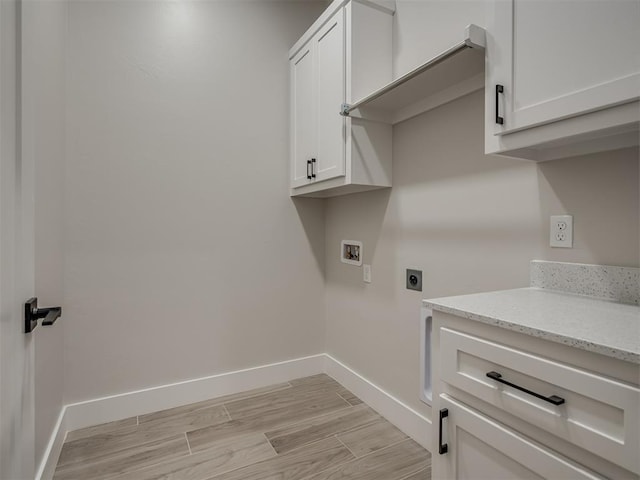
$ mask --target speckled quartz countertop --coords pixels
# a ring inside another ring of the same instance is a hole
[[[517,289],[424,300],[423,305],[428,308],[552,341],[634,363],[640,364],[640,306],[625,304],[559,291],[534,287]]]

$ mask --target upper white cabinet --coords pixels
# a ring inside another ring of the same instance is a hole
[[[355,96],[362,96],[380,85],[390,81],[392,76],[392,30],[393,10],[369,2],[335,0],[290,51],[291,131],[291,171],[290,184],[292,196],[326,197],[391,186],[391,126],[372,122],[367,122],[340,116],[340,106]]]
[[[595,0],[582,2],[573,0],[544,1],[540,0],[493,0],[487,37],[486,90],[486,151],[535,160],[544,160],[637,144],[638,134],[640,83],[640,3],[636,0]]]

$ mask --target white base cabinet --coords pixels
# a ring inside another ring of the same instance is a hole
[[[291,196],[327,197],[391,186],[392,126],[342,117],[340,113],[341,105],[364,95],[377,86],[392,80],[392,32],[393,10],[368,2],[335,0],[290,51],[290,88],[291,94],[290,125],[290,178]]]
[[[440,312],[433,312],[433,374],[434,378],[433,419],[433,479],[581,478],[640,478],[640,365],[630,363]]]
[[[582,2],[573,0],[542,1],[522,0],[493,0],[487,33],[485,143],[487,152],[541,161],[638,144],[638,134],[640,86],[640,58],[637,53],[640,42],[640,3],[636,0],[595,0]]]

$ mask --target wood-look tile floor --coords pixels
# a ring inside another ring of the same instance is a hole
[[[325,375],[317,375],[281,384],[75,431],[68,433],[55,473],[55,480],[91,480],[95,479],[142,480],[160,479],[171,480],[427,480],[431,478],[431,455],[334,380]]]

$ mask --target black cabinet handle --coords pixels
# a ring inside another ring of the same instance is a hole
[[[311,160],[311,176],[312,178],[316,178],[315,170],[316,160],[317,159],[313,158]]]
[[[496,85],[495,100],[495,108],[496,114],[495,112],[496,117],[495,120],[497,124],[503,125],[504,123],[504,117],[500,116],[499,113],[499,94],[502,94],[504,91],[504,86],[499,84]]]
[[[307,175],[307,179],[311,180],[309,179],[313,178],[311,177],[310,168],[311,164],[311,160],[307,160],[307,172],[306,170]]]
[[[504,384],[528,394],[557,406],[565,403],[565,399],[558,396],[554,395],[547,397],[517,385],[503,379],[501,374],[492,370],[491,372],[486,373],[486,376],[500,383]]]
[[[52,326],[62,314],[62,307],[58,307],[38,308],[38,303],[37,298],[33,297],[27,301],[24,306],[24,311],[25,333],[30,333],[38,326],[38,320],[43,319],[42,326]]]
[[[448,408],[444,408],[439,411],[439,454],[442,455],[448,453],[448,444],[442,442],[443,436],[443,419],[448,417]]]

